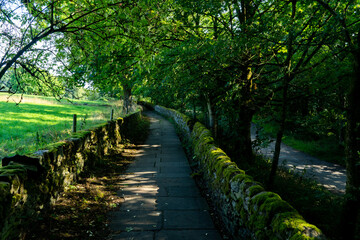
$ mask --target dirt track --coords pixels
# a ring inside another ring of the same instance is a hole
[[[279,161],[279,166],[283,166],[287,168],[292,169],[296,172],[303,175],[308,178],[311,178],[315,180],[332,192],[344,194],[345,193],[346,179],[346,172],[345,168],[339,165],[322,161],[305,153],[301,152],[286,145],[282,143],[281,147],[281,151]],[[275,146],[275,139],[265,148],[261,148],[258,152],[263,155],[267,157],[272,158]],[[253,126],[251,136],[252,140],[256,140],[256,131]]]

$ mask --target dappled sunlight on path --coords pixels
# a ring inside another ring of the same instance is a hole
[[[169,239],[173,240],[182,239],[194,240],[203,239],[216,240],[221,238],[212,221],[206,200],[202,198],[193,178],[192,180],[189,164],[178,137],[172,124],[163,118],[152,112],[147,114],[150,118],[151,123],[150,130],[150,134],[145,144],[138,146],[136,150],[125,151],[123,155],[135,157],[135,161],[129,167],[120,183],[121,189],[117,194],[124,199],[118,211],[110,213],[110,227],[114,233],[113,239]]]

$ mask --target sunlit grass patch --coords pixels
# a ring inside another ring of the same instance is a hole
[[[122,116],[121,104],[119,101],[115,102],[102,102],[80,101],[76,100],[74,104],[67,101],[60,102],[52,98],[44,97],[24,96],[20,104],[17,105],[20,96],[13,96],[8,99],[8,95],[0,94],[0,158],[11,155],[18,154],[24,154],[33,152],[49,143],[59,141],[68,137],[71,133],[73,119],[73,115],[77,114],[77,129],[82,130],[98,124],[110,119],[111,109],[115,109],[114,118]],[[17,99],[11,99],[16,97]]]

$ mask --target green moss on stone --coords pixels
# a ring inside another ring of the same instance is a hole
[[[79,131],[75,133],[72,133],[70,138],[67,140],[76,139],[83,139],[90,135],[91,131],[85,130],[83,131]]]
[[[320,230],[315,226],[306,222],[303,218],[299,213],[295,211],[287,212],[277,214],[274,218],[271,224],[274,234],[286,233],[292,237],[289,238],[293,240],[314,239],[322,239],[322,234]]]
[[[57,152],[59,148],[65,145],[66,143],[65,141],[61,141],[59,142],[53,143],[46,146],[45,148],[47,148],[49,150],[48,153],[53,153]]]
[[[256,195],[251,199],[251,203],[254,205],[260,206],[262,204],[267,200],[270,198],[275,198],[281,200],[281,198],[278,194],[271,192],[262,192]]]
[[[282,200],[275,197],[273,198],[269,198],[261,205],[259,210],[262,212],[264,212],[270,217],[274,216],[276,214],[284,212],[296,212],[296,211],[290,204],[285,201]]]
[[[255,185],[251,186],[249,189],[248,187],[247,193],[248,191],[248,195],[250,198],[257,194],[258,194],[264,191],[264,188],[262,186],[258,185]]]
[[[215,168],[210,170],[216,171],[217,178],[222,178],[223,174],[223,170],[227,167],[232,163],[230,159],[225,157],[224,158],[220,157],[217,160],[216,158],[216,162],[214,166],[214,167]]]
[[[246,183],[250,183],[254,182],[253,178],[250,176],[245,174],[245,172],[240,170],[240,173],[235,176],[231,179],[232,182],[236,182],[240,184],[239,185],[243,183],[243,182]]]
[[[284,212],[296,212],[288,203],[282,200],[279,196],[269,193],[265,194],[261,197],[262,199],[257,203],[262,205],[252,206],[253,212],[252,210],[250,219],[251,223],[251,226],[254,230],[267,228],[268,230],[272,221],[277,214]],[[266,236],[270,236],[272,231],[266,231],[264,236],[262,232],[261,235],[257,235],[258,238],[262,239]]]

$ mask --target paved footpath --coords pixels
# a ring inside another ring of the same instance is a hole
[[[123,239],[162,240],[168,239],[175,240],[199,240],[206,239],[213,240],[221,239],[220,234],[215,228],[209,213],[206,201],[202,198],[194,181],[190,176],[191,172],[186,156],[183,150],[179,139],[172,124],[163,118],[153,112],[147,112],[151,122],[149,138],[135,156],[135,160],[130,166],[124,176],[124,180],[122,183],[122,188],[118,193],[124,200],[119,210],[110,214],[110,228],[116,233],[111,238],[115,240]]]
[[[310,178],[315,180],[329,190],[335,193],[343,194],[345,193],[346,179],[346,172],[345,168],[339,165],[322,161],[318,159],[300,151],[292,148],[282,143],[281,150],[279,160],[279,166],[283,166],[289,169],[291,169],[300,174],[304,174],[305,177]],[[274,140],[265,148],[260,149],[259,152],[266,157],[272,159],[275,146],[275,140]],[[254,126],[252,128],[252,140],[256,140],[256,130]]]

